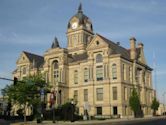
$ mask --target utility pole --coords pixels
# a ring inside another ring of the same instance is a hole
[[[166,115],[165,112],[165,98],[166,92],[164,92],[163,95],[163,104],[164,108],[163,115]]]

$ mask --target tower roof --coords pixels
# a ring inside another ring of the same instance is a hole
[[[60,47],[59,44],[57,37],[55,37],[52,43],[51,48],[56,48]]]
[[[82,4],[80,3],[78,7],[78,9],[77,13],[73,16],[72,17],[69,21],[68,26],[69,29],[71,26],[71,24],[72,20],[76,18],[78,22],[79,25],[84,25],[85,27],[87,23],[91,24],[91,29],[92,27],[92,25],[91,20],[88,18],[90,17],[88,17],[83,13]],[[94,29],[92,29],[92,30],[93,30]]]
[[[82,4],[81,2],[78,8],[78,13],[81,12],[82,13],[83,12],[82,9]]]

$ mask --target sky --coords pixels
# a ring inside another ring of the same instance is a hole
[[[20,55],[21,51],[27,51],[41,55],[43,55],[46,50],[51,47],[51,44],[55,36],[57,37],[60,43],[60,46],[65,48],[67,44],[66,34],[68,21],[77,11],[80,2],[82,2],[84,15],[85,14],[91,19],[95,33],[98,33],[107,38],[115,42],[120,42],[121,45],[129,49],[129,39],[133,36],[137,39],[137,43],[142,41],[144,44],[144,49],[146,60],[149,66],[153,68],[155,63],[156,76],[153,74],[153,79],[155,78],[157,80],[153,80],[153,86],[156,87],[158,97],[162,103],[163,99],[163,93],[166,92],[166,63],[166,17],[166,0],[0,0],[0,77],[12,78],[12,72],[16,67],[16,62]],[[0,88],[4,88],[4,87],[11,82],[0,80]]]

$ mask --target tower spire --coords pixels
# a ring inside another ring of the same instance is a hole
[[[51,48],[56,48],[60,47],[59,44],[57,37],[55,37],[51,46]]]
[[[82,3],[80,2],[78,9],[78,13],[82,13],[83,12],[82,9]]]

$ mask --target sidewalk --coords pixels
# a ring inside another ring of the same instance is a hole
[[[127,119],[127,118],[122,119],[124,118],[120,119],[112,119],[102,120],[98,120],[82,121],[78,121],[72,122],[66,121],[68,122],[60,121],[55,122],[57,123],[52,123],[52,121],[43,121],[42,123],[38,124],[35,122],[37,121],[28,122],[25,124],[23,122],[19,123],[13,123],[10,125],[85,125],[93,124],[108,123],[117,123],[131,121],[143,121],[157,119],[166,119],[166,117],[162,116],[160,117],[155,117],[139,118],[131,118]]]

